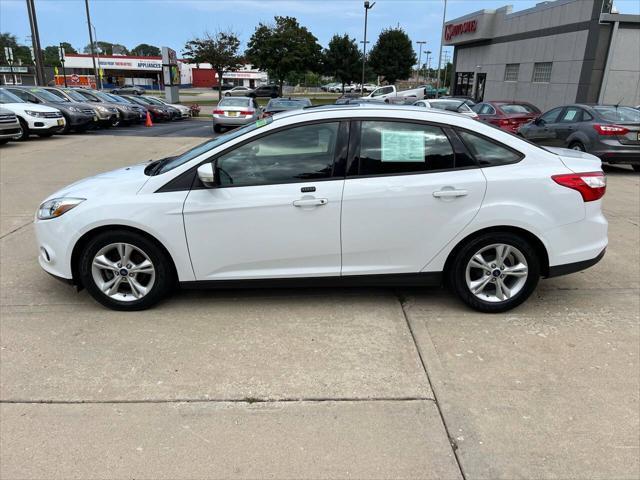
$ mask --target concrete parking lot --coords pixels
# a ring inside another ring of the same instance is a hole
[[[10,144],[0,150],[0,479],[283,478],[606,479],[634,479],[640,477],[640,183],[640,176],[625,168],[607,168],[609,184],[604,207],[610,223],[610,246],[603,262],[584,272],[542,282],[530,300],[516,310],[498,315],[475,314],[443,289],[327,289],[179,292],[153,310],[136,313],[111,312],[40,271],[31,223],[34,211],[44,196],[77,179],[125,165],[176,154],[212,135],[208,121],[197,119],[150,128],[134,127]]]

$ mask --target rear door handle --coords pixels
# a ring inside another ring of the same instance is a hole
[[[433,196],[437,198],[446,198],[466,196],[468,194],[468,190],[446,189],[445,190],[441,190],[433,192]]]
[[[328,203],[328,199],[324,198],[313,198],[309,199],[303,199],[297,200],[293,202],[293,206],[297,207],[301,207],[320,206],[325,205]]]

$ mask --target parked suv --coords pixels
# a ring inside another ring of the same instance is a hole
[[[102,92],[96,90],[78,89],[79,93],[85,96],[95,102],[101,103],[116,108],[118,113],[117,120],[112,120],[111,126],[118,126],[121,122],[126,124],[140,121],[139,120],[139,111],[123,103],[116,101],[110,94]]]
[[[0,107],[0,145],[4,144],[11,140],[17,140],[21,138],[22,134],[22,130],[16,115],[11,111]]]
[[[53,94],[72,101],[89,103],[95,110],[98,118],[98,125],[103,126],[117,126],[120,121],[118,109],[113,104],[103,102],[94,96],[90,94],[87,90],[78,88],[56,87],[41,87],[45,90]]]
[[[255,98],[259,97],[260,98],[275,98],[279,96],[279,89],[278,85],[273,84],[267,85],[260,86],[251,91],[248,96]]]
[[[38,87],[4,87],[9,91],[25,101],[29,103],[47,105],[59,109],[65,118],[66,122],[65,126],[60,133],[67,133],[72,130],[80,132],[84,131],[98,120],[95,109],[88,104],[67,100]]]
[[[2,107],[13,112],[17,117],[22,131],[21,140],[26,140],[31,134],[35,134],[41,137],[48,137],[61,130],[65,127],[66,122],[64,117],[59,109],[40,104],[31,104],[18,97],[4,88],[0,88],[0,103]]]
[[[525,138],[541,145],[563,147],[590,153],[611,164],[630,164],[635,171],[640,171],[640,112],[635,108],[611,105],[597,105],[575,104],[555,108],[543,114],[535,121],[521,127],[518,133]]]

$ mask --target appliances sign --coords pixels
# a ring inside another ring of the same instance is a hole
[[[450,24],[446,25],[445,30],[445,40],[448,41],[457,36],[466,33],[472,33],[476,32],[477,28],[477,20],[470,20],[465,22],[457,24]]]

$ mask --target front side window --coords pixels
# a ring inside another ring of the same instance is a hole
[[[505,146],[489,140],[485,138],[467,131],[460,130],[458,133],[468,149],[481,166],[492,166],[503,165],[518,162],[523,156]]]
[[[436,126],[397,122],[373,121],[363,121],[361,125],[361,141],[359,171],[359,175],[377,175],[420,172],[453,168],[455,158],[453,149],[448,138],[442,129]]]
[[[332,177],[334,156],[338,132],[339,122],[332,122],[299,126],[270,134],[247,143],[217,158],[218,177],[221,186],[237,186],[260,185],[305,182]]]
[[[555,123],[563,107],[559,107],[551,110],[543,114],[540,118],[542,120],[546,123]]]

